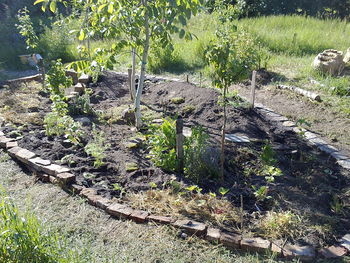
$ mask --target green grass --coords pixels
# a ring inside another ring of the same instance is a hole
[[[314,55],[326,49],[332,48],[345,51],[349,46],[350,24],[344,20],[332,19],[321,20],[316,18],[293,15],[291,16],[273,16],[254,18],[243,19],[239,21],[238,25],[253,34],[256,35],[265,47],[274,53],[280,53],[298,56],[310,55]]]

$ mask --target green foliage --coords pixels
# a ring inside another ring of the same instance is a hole
[[[19,10],[17,15],[18,23],[16,26],[19,31],[19,32],[25,39],[25,41],[27,45],[27,49],[31,48],[32,49],[37,48],[39,39],[34,29],[33,24],[30,18],[28,9],[26,7],[24,8]]]
[[[64,92],[65,89],[70,87],[73,83],[72,78],[67,76],[66,77],[64,65],[62,64],[61,59],[59,59],[52,64],[49,71],[47,73],[46,78],[47,76],[48,89],[51,94],[54,94],[63,96]]]
[[[21,262],[25,263],[29,262],[46,263],[58,263],[81,262],[75,252],[67,248],[62,237],[55,233],[45,230],[41,225],[37,218],[30,212],[20,213],[18,209],[1,189],[0,194],[0,262]]]
[[[221,196],[225,196],[230,190],[226,188],[222,187],[220,187],[219,190],[218,190],[221,195]]]
[[[170,72],[181,72],[186,70],[187,66],[183,60],[180,56],[178,51],[173,49],[172,45],[167,45],[164,49],[161,45],[157,44],[159,45],[154,44],[151,48],[149,60],[148,65],[148,69],[152,72],[157,74],[161,73],[165,71]]]
[[[256,186],[252,186],[252,187],[254,191],[254,196],[256,197],[257,201],[261,201],[260,202],[270,199],[271,199],[271,196],[268,195],[269,189],[269,187],[267,186],[262,186],[258,188]]]
[[[267,141],[266,144],[263,146],[262,151],[261,158],[264,164],[267,165],[273,165],[277,162],[275,158],[276,156],[276,154],[271,145]]]
[[[208,150],[208,143],[207,145],[208,136],[202,127],[194,127],[192,130],[192,135],[184,140],[184,171],[186,175],[197,183],[202,179],[206,177],[216,177],[218,173],[217,168],[217,160],[212,160],[207,156],[211,154]],[[149,136],[150,154],[155,165],[165,170],[174,172],[177,171],[179,165],[176,154],[176,121],[170,120],[165,120],[161,126],[155,126],[151,127],[151,132]]]
[[[55,135],[58,136],[65,135],[72,143],[77,144],[80,142],[80,138],[83,136],[83,132],[81,131],[81,127],[80,123],[76,122],[75,122],[73,118],[67,115],[62,116],[56,112],[51,112],[46,115],[44,121],[44,126],[46,130],[46,134],[49,136]]]
[[[106,158],[105,151],[111,146],[108,144],[106,144],[106,140],[104,132],[100,131],[97,130],[95,126],[93,126],[92,136],[92,140],[90,140],[88,144],[84,147],[85,152],[95,158],[94,165],[95,168],[98,168],[105,164],[103,160]]]
[[[87,89],[85,92],[86,93],[82,95],[77,97],[69,106],[69,110],[70,114],[75,115],[85,115],[94,116],[98,114],[92,107],[90,101],[90,94]]]

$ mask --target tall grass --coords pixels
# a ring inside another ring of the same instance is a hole
[[[323,20],[311,17],[307,17],[294,15],[285,16],[273,16],[243,19],[237,22],[239,26],[246,29],[257,37],[261,41],[263,45],[271,51],[277,53],[286,53],[290,55],[302,56],[305,55],[316,54],[326,49],[332,48],[345,51],[350,45],[350,24],[345,21],[342,21],[338,19],[327,19]]]
[[[53,233],[44,229],[36,217],[32,213],[28,212],[21,214],[10,198],[6,196],[4,192],[0,189],[0,262],[27,263],[66,263],[81,262],[78,258],[76,253],[71,250],[66,248],[64,243],[56,233]]]

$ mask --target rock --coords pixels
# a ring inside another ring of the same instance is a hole
[[[78,82],[84,84],[89,84],[87,83],[91,82],[91,77],[88,75],[83,73],[80,77],[79,76]]]
[[[206,240],[213,242],[219,242],[221,234],[221,233],[220,229],[209,227],[207,230]]]
[[[91,120],[89,118],[85,117],[80,117],[82,118],[77,118],[74,120],[80,123],[81,123],[82,126],[91,126]]]
[[[244,251],[245,250],[252,252],[265,252],[270,249],[271,242],[258,237],[256,238],[243,238],[241,241],[241,247]]]
[[[331,49],[327,50],[326,50],[321,53],[317,55],[313,63],[313,68],[324,73],[328,73],[332,75],[339,75],[343,70],[345,66],[343,54],[343,52]]]
[[[346,64],[348,64],[350,61],[350,48],[348,48],[344,56],[343,62]]]
[[[174,219],[170,217],[162,216],[150,215],[149,217],[148,215],[148,220],[151,221],[161,224],[170,224],[174,222]]]
[[[123,111],[121,115],[121,118],[126,122],[131,124],[135,124],[135,115],[134,110],[130,109],[132,108],[128,108],[124,110]]]
[[[65,74],[67,77],[71,77],[73,81],[73,85],[76,85],[78,82],[78,73],[76,71],[72,70],[67,70],[66,69]]]
[[[76,92],[80,94],[81,95],[83,94],[85,90],[85,86],[81,83],[77,83],[74,87],[74,92]]]
[[[298,258],[303,261],[311,262],[315,262],[313,261],[316,255],[315,253],[315,249],[313,247],[307,246],[300,246],[288,244],[283,248],[283,256],[287,258],[288,259]]]
[[[220,237],[220,242],[225,246],[229,248],[239,249],[240,247],[240,243],[242,239],[243,238],[239,235],[234,233],[230,233],[226,232],[227,233],[222,233]]]
[[[345,234],[347,235],[343,236],[341,240],[340,239],[341,245],[341,246],[345,248],[349,251],[350,251],[350,234]]]
[[[330,246],[332,247],[322,248],[319,252],[319,254],[323,256],[322,257],[329,259],[332,258],[336,258],[341,257],[347,254],[347,250],[343,247],[339,246]]]

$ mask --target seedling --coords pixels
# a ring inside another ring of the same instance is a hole
[[[224,197],[230,190],[226,188],[222,187],[220,187],[219,190],[218,190],[222,197]]]

